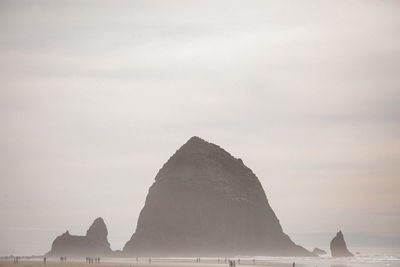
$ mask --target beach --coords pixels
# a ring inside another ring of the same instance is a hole
[[[85,261],[72,260],[69,262],[62,262],[55,260],[47,260],[45,265],[42,260],[35,259],[37,260],[29,260],[21,261],[17,264],[10,260],[4,260],[0,261],[0,267],[14,267],[18,266],[25,267],[89,267],[95,265],[95,267],[99,267],[101,264],[101,267],[150,267],[178,267],[183,266],[190,267],[188,266],[205,267],[215,267],[228,266],[228,264],[223,264],[199,263],[179,262],[173,261],[175,262],[152,262],[151,264],[143,262],[130,262],[116,261],[114,262],[107,260],[107,262],[103,262],[98,264],[90,264],[83,262]]]
[[[149,263],[149,258],[116,258],[101,258],[101,263],[93,264],[85,263],[85,258],[70,258],[66,262],[62,262],[57,258],[48,258],[46,264],[43,263],[43,258],[36,258],[26,258],[20,259],[19,263],[13,263],[13,259],[4,259],[0,260],[0,267],[15,267],[19,266],[24,267],[93,267],[128,267],[229,267],[228,259],[226,263],[224,258],[201,258],[199,263],[195,258],[151,258],[151,263]],[[242,266],[247,267],[254,266],[277,267],[292,267],[294,261],[296,267],[379,267],[383,266],[388,267],[400,267],[400,258],[397,256],[373,255],[363,255],[358,257],[342,258],[320,257],[316,258],[304,257],[238,257],[232,258],[236,263],[236,267]]]

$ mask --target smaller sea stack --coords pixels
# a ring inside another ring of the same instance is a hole
[[[46,254],[49,256],[94,256],[107,255],[112,252],[107,238],[108,234],[108,231],[103,219],[100,217],[95,220],[87,231],[86,236],[79,236],[71,235],[68,230],[63,234],[57,237],[53,242],[52,246],[51,251]]]
[[[319,255],[324,255],[328,253],[326,251],[319,248],[313,248],[315,249],[311,252],[314,254]]]
[[[330,248],[332,257],[350,257],[354,256],[348,249],[346,243],[344,239],[343,233],[340,231],[339,231],[330,243]]]

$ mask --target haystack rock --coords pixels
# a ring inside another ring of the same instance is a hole
[[[319,248],[313,248],[315,249],[311,252],[316,255],[324,255],[328,253],[326,251]]]
[[[352,257],[353,255],[348,249],[343,235],[341,231],[339,231],[330,243],[330,248],[332,257]]]
[[[253,172],[243,164],[242,159],[237,159],[215,144],[209,143],[197,137],[192,137],[165,163],[156,176],[155,181],[149,190],[144,207],[141,212],[138,221],[136,231],[126,244],[123,251],[126,255],[149,256],[252,255],[314,256],[311,252],[295,244],[283,231],[278,219],[269,204],[260,182]]]
[[[50,256],[55,256],[60,255],[64,256],[68,255],[72,256],[76,255],[77,256],[107,255],[111,253],[110,245],[107,238],[108,232],[107,228],[102,218],[98,217],[93,223],[87,231],[86,236],[79,236],[71,235],[68,230],[63,234],[57,237],[53,242],[51,250],[48,254]]]

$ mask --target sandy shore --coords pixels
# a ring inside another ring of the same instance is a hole
[[[201,263],[179,262],[156,262],[153,260],[151,264],[143,262],[117,262],[103,262],[99,264],[90,264],[83,262],[72,261],[70,262],[64,263],[54,260],[48,260],[46,264],[41,261],[32,261],[28,260],[26,261],[22,261],[17,264],[12,261],[0,260],[0,267],[54,267],[131,267],[129,266],[136,267],[175,267],[179,266],[194,267],[194,266],[199,267],[227,267],[230,265],[222,263],[218,264],[208,263]]]

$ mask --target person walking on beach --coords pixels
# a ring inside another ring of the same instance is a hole
[[[292,267],[295,267],[295,262],[293,262]]]
[[[45,265],[47,260],[45,256],[43,259],[43,262]]]

